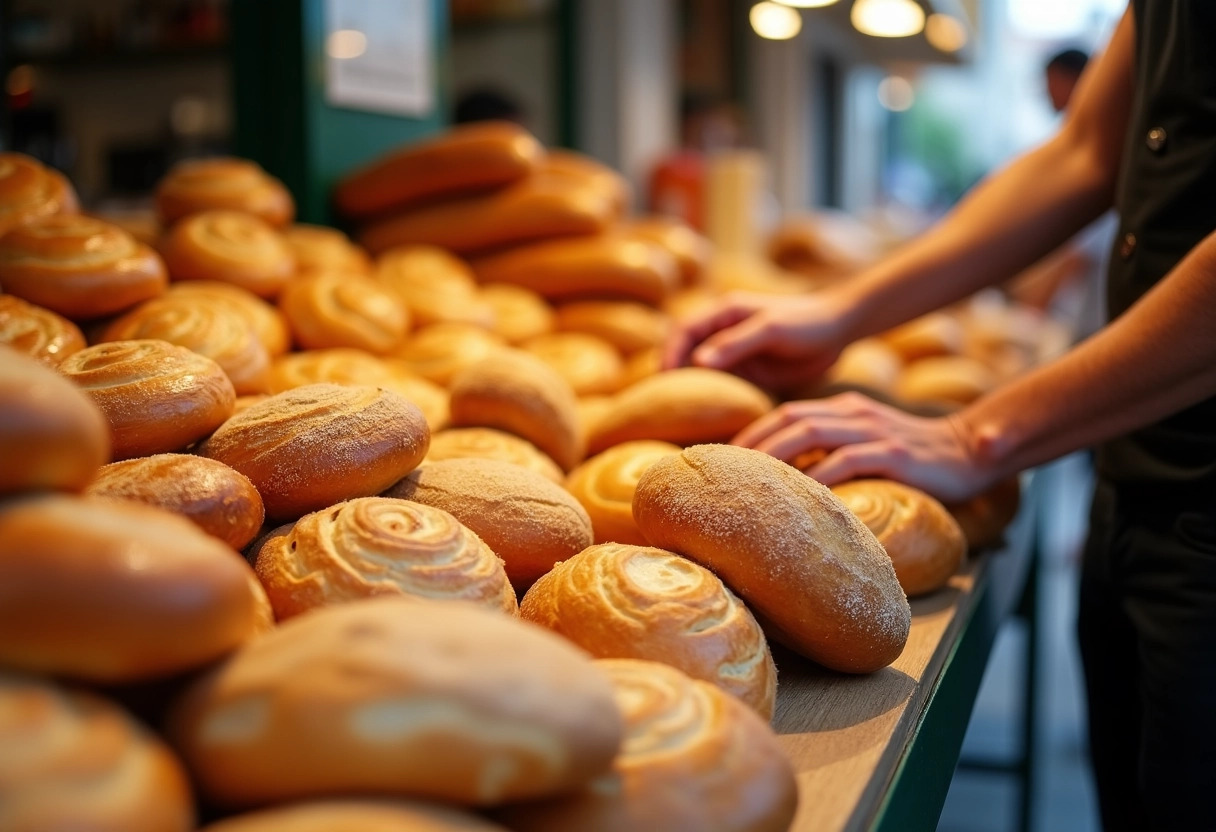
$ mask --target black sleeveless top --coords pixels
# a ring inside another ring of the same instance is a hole
[[[1108,309],[1111,319],[1124,312],[1216,228],[1216,0],[1134,0],[1136,39],[1134,99],[1115,201],[1121,219],[1108,274]],[[1187,504],[1216,499],[1216,400],[1216,396],[1151,426],[1105,444],[1098,451],[1098,471],[1105,479],[1160,506],[1182,500]]]

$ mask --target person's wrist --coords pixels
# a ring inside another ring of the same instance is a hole
[[[968,408],[946,417],[960,443],[968,463],[976,473],[983,487],[990,485],[1018,470],[1015,459],[1016,453],[1016,442],[1010,427],[1004,419],[994,418],[975,408]]]

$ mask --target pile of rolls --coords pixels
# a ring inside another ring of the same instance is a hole
[[[336,229],[291,224],[295,208],[284,185],[251,162],[224,158],[181,164],[157,188],[158,236],[149,240],[79,212],[67,180],[22,155],[0,154],[0,771],[0,829],[27,830],[81,826],[102,830],[545,829],[786,830],[798,801],[793,773],[768,724],[776,711],[777,677],[770,640],[840,673],[871,673],[899,658],[912,623],[907,597],[942,586],[960,564],[968,536],[999,528],[1008,499],[973,506],[974,533],[925,495],[887,483],[855,483],[833,492],[770,456],[721,444],[775,405],[771,394],[726,373],[690,368],[659,373],[657,356],[674,314],[704,296],[705,240],[669,220],[626,218],[627,189],[617,174],[580,155],[546,150],[514,125],[469,126],[394,153],[340,182],[334,203],[358,227],[357,242]]]

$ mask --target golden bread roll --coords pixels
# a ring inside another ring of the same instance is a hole
[[[378,385],[394,391],[419,408],[432,432],[447,427],[450,420],[449,397],[447,390],[428,380],[415,374],[405,362],[398,359],[387,358],[382,361],[388,372],[387,377]]]
[[[253,394],[255,395],[237,396],[234,406],[233,415],[241,412],[251,406],[269,398],[271,394]]]
[[[924,492],[904,484],[887,480],[868,479],[849,482],[833,487],[832,491],[876,536],[892,560],[898,579],[907,596],[912,597],[930,592],[944,585],[960,566],[966,551],[966,543],[961,528],[941,503]]]
[[[26,302],[12,295],[0,294],[0,343],[16,351],[37,359],[50,366],[54,367],[64,358],[84,348],[86,344],[83,334],[75,324],[50,310]]]
[[[655,215],[636,218],[624,225],[621,230],[626,234],[658,244],[670,253],[677,261],[683,286],[693,286],[700,282],[705,272],[712,254],[712,245],[706,237],[681,220],[673,217]]]
[[[582,298],[618,298],[656,304],[677,288],[679,277],[675,259],[658,245],[638,239],[609,234],[539,242],[480,259],[473,264],[482,283],[505,283],[530,289],[551,300],[568,300]]]
[[[504,562],[507,575],[515,586],[523,588],[550,570],[555,563],[571,556],[591,545],[593,538],[591,522],[582,506],[560,486],[534,471],[500,460],[464,458],[427,463],[386,491],[385,496],[414,501],[445,510],[477,534]]]
[[[298,272],[302,274],[317,271],[335,271],[369,274],[373,271],[371,257],[362,249],[351,241],[347,235],[335,228],[306,224],[294,224],[283,230],[283,235],[294,256]]]
[[[611,678],[625,723],[625,742],[611,773],[595,780],[581,790],[549,800],[507,807],[495,815],[515,832],[621,832],[625,830],[661,830],[665,832],[786,832],[794,820],[799,792],[791,765],[771,729],[747,706],[710,684],[692,679],[675,668],[654,662],[625,659],[603,659],[594,664]]]
[[[662,371],[662,347],[654,347],[634,354],[627,359],[622,378],[622,389],[633,385]]]
[[[556,566],[531,587],[521,603],[521,617],[561,634],[597,658],[643,659],[661,662],[716,686],[745,702],[767,721],[773,717],[778,675],[760,625],[738,598],[713,573],[691,561],[660,549],[616,543],[594,545]]]
[[[318,801],[273,808],[231,817],[204,827],[202,832],[508,832],[503,828],[473,814],[448,808],[415,802],[365,800]]]
[[[571,182],[568,178],[551,175],[534,175],[507,187],[490,193],[421,206],[367,226],[360,235],[360,242],[376,255],[397,246],[422,244],[445,248],[462,255],[551,238],[595,234],[605,231],[617,215],[611,198],[595,187]]]
[[[438,600],[465,601],[512,615],[518,615],[518,603],[500,560],[478,536],[445,511],[410,501],[368,496],[344,502],[302,517],[291,528],[272,535],[257,548],[255,567],[279,622],[318,607],[381,595],[408,595]]]
[[[431,798],[456,804],[491,805],[567,791],[609,769],[621,739],[621,723],[609,683],[580,650],[541,628],[468,604],[386,596],[323,608],[288,621],[248,644],[187,691],[171,718],[171,731],[208,799],[226,806],[246,806],[329,795],[356,794]]]
[[[780,268],[787,271],[832,280],[858,272],[874,258],[877,241],[872,234],[852,223],[847,223],[842,227],[839,217],[822,214],[787,218],[768,239],[767,256]]]
[[[647,542],[634,521],[632,511],[633,496],[640,477],[649,466],[663,457],[680,453],[681,447],[666,442],[645,440],[626,442],[611,448],[585,461],[571,472],[566,481],[566,488],[586,510],[591,520],[596,543],[616,542],[645,546]]]
[[[9,500],[0,505],[0,663],[11,668],[78,678],[99,683],[121,683],[166,676],[195,669],[228,653],[257,632],[260,594],[248,564],[230,547],[214,539],[183,518],[157,508],[116,500],[50,495]]]
[[[972,550],[998,545],[1003,538],[1005,530],[1016,516],[1020,505],[1020,485],[1017,477],[1012,477],[997,484],[988,490],[966,501],[945,506],[962,530],[968,546]]]
[[[192,295],[167,294],[141,304],[112,322],[103,332],[100,341],[158,340],[181,346],[215,361],[227,375],[238,395],[262,393],[267,391],[270,356],[249,319],[232,304]]]
[[[448,429],[433,434],[431,444],[425,461],[429,463],[452,459],[492,459],[511,463],[531,470],[560,485],[566,476],[553,460],[531,443],[517,436],[490,428],[473,427]]]
[[[895,396],[902,401],[913,404],[938,404],[950,406],[966,405],[995,388],[999,382],[994,373],[980,361],[966,356],[938,356],[917,360],[906,366],[900,374],[894,390]]]
[[[295,260],[283,236],[257,216],[231,211],[205,211],[188,217],[174,225],[161,241],[160,250],[172,281],[213,280],[239,286],[262,298],[276,298],[296,272]]]
[[[429,430],[419,409],[394,392],[377,388],[314,384],[279,393],[229,419],[197,449],[201,455],[220,460],[248,477],[262,496],[268,520],[291,520],[350,498],[375,495],[412,471],[424,459],[429,443]]]
[[[896,386],[902,365],[899,354],[879,338],[864,338],[847,346],[826,374],[827,380],[839,384],[859,387],[890,395]]]
[[[76,491],[83,488],[110,458],[110,431],[105,416],[88,396],[76,386],[38,360],[0,345],[0,494],[49,489]]]
[[[764,392],[747,381],[720,371],[702,368],[682,368],[660,373],[642,380],[620,392],[614,399],[612,408],[601,417],[588,439],[588,452],[596,453],[625,441],[645,439],[663,440],[685,445],[707,442],[726,441],[772,408],[772,402]]]
[[[469,367],[453,379],[451,389],[451,421],[454,426],[477,426],[497,428],[527,439],[548,455],[565,471],[571,470],[584,457],[584,446],[577,407],[577,399],[567,381],[539,358],[518,351],[504,351]]]
[[[106,417],[111,433],[112,458],[116,460],[181,450],[215,430],[233,413],[236,392],[226,374],[215,362],[186,348],[155,340],[109,342],[91,346],[65,359],[57,369],[89,396]]]
[[[238,550],[250,543],[260,530],[264,519],[264,507],[260,496],[248,478],[223,463],[202,457],[183,454],[160,454],[103,465],[85,490],[85,495],[132,501],[155,506],[185,517],[203,531]]]
[[[254,162],[244,159],[220,157],[185,161],[175,164],[156,187],[156,212],[162,225],[167,228],[188,215],[214,210],[234,211],[252,215],[275,227],[283,227],[292,221],[296,208],[291,195],[280,180],[272,176]]]
[[[634,497],[634,519],[651,545],[685,555],[710,569],[743,598],[764,625],[769,636],[830,669],[854,673],[873,672],[892,663],[902,652],[910,630],[910,608],[890,560],[872,532],[824,486],[779,460],[758,451],[723,445],[700,445],[656,462],[642,475]]]
[[[467,323],[491,330],[495,322],[494,309],[480,297],[472,270],[465,262],[445,250],[430,245],[399,246],[385,252],[376,260],[375,277],[380,284],[399,298],[407,307],[417,327],[424,327],[439,323]]]
[[[499,336],[481,327],[466,323],[452,322],[432,325],[413,334],[395,354],[414,373],[436,384],[447,387],[460,372],[506,350],[506,345]]]
[[[609,342],[594,335],[578,332],[558,332],[539,336],[521,345],[523,350],[539,358],[555,370],[568,382],[577,396],[615,393],[620,387],[624,369],[624,363],[619,351]]]
[[[483,122],[455,127],[429,140],[412,144],[384,156],[346,176],[334,189],[335,204],[344,215],[361,218],[425,200],[500,187],[521,179],[533,170],[545,153],[540,143],[523,128],[510,122]]]
[[[25,224],[12,229],[0,239],[0,286],[6,292],[75,320],[89,319],[117,313],[164,292],[168,281],[164,262],[154,251],[117,227],[99,220],[79,215],[56,215]]]
[[[77,213],[79,205],[74,190],[65,177],[32,157],[23,154],[9,152],[0,154],[0,235],[13,227],[51,215]]]
[[[884,342],[898,353],[902,361],[911,362],[928,357],[958,354],[963,349],[964,331],[959,321],[945,312],[933,312],[908,322],[879,336]]]
[[[594,335],[610,343],[626,356],[643,350],[660,347],[664,344],[669,330],[669,320],[666,315],[649,306],[633,302],[587,301],[561,305],[556,312],[556,329],[563,332],[573,332]]]
[[[68,691],[46,681],[0,673],[0,828],[10,832],[48,832],[52,830],[89,830],[93,832],[188,832],[195,829],[193,800],[184,767],[162,742],[115,704],[90,694]]]
[[[494,321],[493,331],[510,344],[516,344],[553,331],[554,327],[554,312],[547,302],[537,293],[522,287],[506,284],[489,284],[481,287],[480,298],[493,309]]]
[[[536,168],[539,174],[570,178],[570,180],[602,192],[613,207],[614,214],[619,217],[627,212],[632,196],[630,185],[621,174],[590,156],[572,151],[556,148],[547,151]]]
[[[304,349],[316,349],[348,347],[379,354],[387,354],[399,348],[404,342],[410,324],[409,313],[399,298],[372,279],[355,273],[321,272],[298,278],[286,286],[279,299],[279,304],[288,322],[295,342]]]
[[[228,283],[204,280],[175,282],[170,285],[167,295],[204,298],[210,303],[228,305],[249,321],[270,357],[276,357],[290,351],[291,339],[287,323],[278,309],[247,290]]]

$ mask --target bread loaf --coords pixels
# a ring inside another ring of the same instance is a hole
[[[373,271],[371,257],[362,249],[353,243],[347,235],[336,229],[317,225],[295,224],[283,230],[284,238],[292,252],[300,274],[322,271],[336,271],[350,273],[369,274]]]
[[[40,361],[0,345],[0,461],[0,495],[45,489],[80,490],[87,484],[101,465],[108,461],[110,453],[110,431],[104,415],[86,394]]]
[[[69,181],[55,170],[46,167],[32,157],[18,153],[0,153],[0,236],[13,227],[48,216],[59,214],[75,214],[78,209],[77,197]]]
[[[621,217],[627,212],[631,198],[631,190],[629,184],[621,174],[591,157],[584,154],[558,148],[547,150],[538,166],[538,174],[569,178],[573,182],[603,193],[613,207],[614,216]]]
[[[171,278],[176,281],[191,280],[213,280],[233,284],[264,298],[276,298],[295,273],[296,265],[290,249],[282,235],[258,217],[240,212],[213,210],[191,215],[174,225],[161,242],[160,250]]]
[[[386,496],[414,501],[445,510],[473,531],[503,560],[508,577],[517,588],[525,588],[559,562],[592,544],[592,527],[587,514],[574,498],[558,485],[531,470],[499,460],[479,459],[450,459],[424,465],[387,491]]]
[[[231,418],[200,446],[198,453],[225,463],[250,478],[263,498],[268,520],[293,519],[347,499],[377,494],[413,470],[425,456],[429,443],[429,430],[419,409],[395,393],[378,388],[314,384],[279,393]]]
[[[892,394],[899,378],[902,364],[899,353],[879,338],[865,338],[848,345],[826,374],[828,380],[837,384],[858,387],[888,395]]]
[[[521,345],[523,350],[539,358],[555,370],[567,381],[576,395],[596,395],[613,393],[619,389],[624,371],[624,363],[619,352],[612,344],[597,336],[576,332],[559,332],[539,336]]]
[[[658,244],[674,257],[679,268],[682,284],[687,287],[701,282],[712,253],[712,246],[708,239],[681,220],[672,217],[656,216],[638,217],[625,225],[622,230],[626,234]]]
[[[567,791],[607,770],[620,743],[621,726],[610,685],[581,652],[545,630],[465,603],[379,598],[324,608],[288,621],[251,643],[191,688],[178,706],[170,727],[204,794],[219,805],[240,806],[345,794],[417,796],[461,804],[488,805]]]
[[[516,596],[503,570],[502,562],[478,536],[445,511],[405,500],[371,497],[346,501],[300,518],[292,527],[270,536],[257,550],[255,568],[280,621],[318,607],[380,595],[406,595],[441,600],[466,601],[512,615],[518,615]]]
[[[899,354],[902,361],[909,362],[933,356],[954,355],[961,351],[964,339],[963,327],[955,318],[944,312],[933,312],[913,320],[882,334],[881,339]]]
[[[86,495],[132,501],[161,508],[188,519],[204,532],[238,550],[243,548],[255,538],[264,521],[264,507],[260,496],[248,478],[223,463],[202,457],[183,454],[159,454],[152,456],[122,461],[103,466],[85,490]]]
[[[286,321],[278,309],[247,290],[231,284],[218,281],[179,281],[171,284],[167,293],[169,297],[182,296],[204,299],[209,303],[226,305],[249,321],[271,359],[289,351],[292,343]]]
[[[553,460],[528,441],[514,435],[490,428],[473,427],[469,428],[453,428],[433,434],[431,444],[426,458],[426,462],[439,462],[444,460],[468,458],[497,460],[514,464],[531,470],[558,484],[562,484],[565,476]]]
[[[550,332],[554,329],[554,314],[548,303],[537,293],[525,288],[508,284],[489,284],[481,287],[480,298],[492,308],[494,316],[493,331],[509,343],[517,344]]]
[[[279,299],[279,305],[286,317],[296,343],[306,349],[350,347],[378,354],[388,354],[402,346],[411,321],[403,301],[371,278],[355,273],[317,272],[295,280],[285,287]]]
[[[655,462],[641,477],[634,497],[634,517],[651,545],[685,555],[712,570],[747,603],[764,625],[769,636],[831,669],[855,673],[873,672],[891,663],[901,654],[910,630],[910,610],[889,558],[871,531],[826,488],[787,464],[754,450],[722,445],[701,445]]]
[[[345,832],[483,832],[507,832],[503,828],[472,814],[416,802],[360,800],[333,800],[303,803],[269,809],[228,818],[205,827],[202,832]]]
[[[745,705],[706,682],[693,680],[678,670],[655,662],[611,658],[594,663],[611,678],[626,725],[625,745],[611,772],[579,791],[547,801],[509,807],[496,814],[514,832],[617,832],[624,830],[662,830],[666,832],[786,832],[793,821],[799,795],[792,768],[771,729]]]
[[[393,248],[383,253],[376,262],[375,277],[380,284],[399,298],[408,308],[414,322],[419,328],[440,323],[465,323],[488,329],[493,327],[495,320],[494,310],[480,297],[472,270],[466,263],[445,250],[430,246],[417,245]]]
[[[1017,515],[1020,503],[1020,486],[1017,478],[1013,477],[998,483],[987,491],[969,500],[946,506],[962,530],[968,546],[972,550],[998,545],[1003,538],[1005,530]]]
[[[666,315],[646,305],[633,302],[586,301],[564,304],[556,310],[556,327],[559,331],[584,333],[596,336],[610,343],[624,354],[629,355],[651,348],[662,347],[669,332],[669,320]]]
[[[596,543],[615,542],[645,546],[647,542],[634,521],[632,510],[633,496],[640,478],[647,468],[660,459],[680,452],[680,447],[666,442],[638,439],[615,446],[585,461],[571,472],[566,481],[566,487],[585,509],[591,519]]]
[[[122,683],[177,674],[218,659],[255,634],[262,600],[250,568],[237,553],[184,519],[157,508],[116,500],[55,495],[14,499],[0,505],[0,663],[11,668],[72,677],[99,683]]]
[[[466,323],[452,322],[432,325],[412,335],[395,354],[414,373],[438,385],[448,387],[460,372],[504,351],[506,346],[500,337],[481,327]]]
[[[156,208],[161,224],[167,228],[184,217],[205,211],[222,210],[250,214],[275,227],[282,227],[291,222],[295,211],[294,201],[282,182],[269,174],[252,161],[234,158],[209,158],[181,162],[174,166],[159,183],[156,193]]]
[[[980,361],[966,356],[939,356],[917,360],[905,367],[896,384],[894,393],[901,401],[913,404],[933,404],[954,407],[968,404],[996,387],[998,381],[993,372]]]
[[[0,343],[20,353],[33,357],[50,366],[54,367],[64,358],[85,347],[85,339],[79,328],[69,320],[49,310],[26,302],[12,295],[0,295]]]

